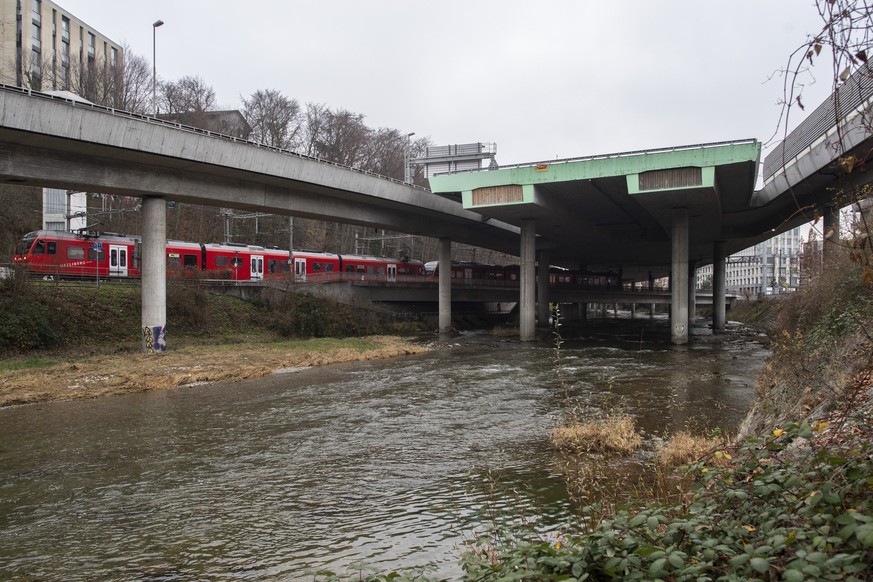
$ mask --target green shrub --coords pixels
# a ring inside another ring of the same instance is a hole
[[[620,512],[615,518],[604,520],[588,535],[562,538],[556,542],[533,538],[526,542],[505,544],[500,539],[484,538],[462,557],[467,577],[478,580],[755,580],[868,580],[873,555],[873,458],[868,440],[826,441],[825,425],[793,425],[777,431],[771,438],[747,440],[727,465],[704,461],[689,468],[697,478],[697,489],[689,504],[654,505],[636,514]]]

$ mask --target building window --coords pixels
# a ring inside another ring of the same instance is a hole
[[[117,49],[113,46],[110,51],[110,64],[113,68],[116,66],[117,62]]]
[[[91,61],[95,58],[95,35],[89,31],[88,36],[88,56]]]

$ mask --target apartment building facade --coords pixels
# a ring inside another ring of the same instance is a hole
[[[800,258],[802,247],[802,227],[797,227],[726,258],[725,282],[726,292],[751,297],[758,297],[794,291],[799,287],[801,274],[800,269]],[[713,269],[712,264],[697,269],[697,281],[698,289],[707,279],[711,280]]]
[[[43,91],[68,90],[88,98],[88,88],[105,91],[112,82],[123,63],[122,47],[50,0],[0,0],[0,83],[32,88]]]

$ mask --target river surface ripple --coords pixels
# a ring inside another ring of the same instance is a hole
[[[623,339],[565,341],[558,355],[552,342],[521,343],[473,334],[429,353],[391,360],[340,365],[281,374],[253,381],[190,387],[98,399],[48,403],[0,410],[0,580],[310,580],[318,569],[344,573],[416,569],[453,579],[462,576],[457,560],[465,543],[492,524],[521,519],[547,536],[572,520],[572,510],[547,437],[569,398],[587,403],[595,414],[600,403],[621,401],[649,438],[692,425],[735,430],[752,400],[754,379],[767,353],[759,344],[738,339],[676,347],[665,345],[663,335],[643,342],[643,332],[632,331]]]

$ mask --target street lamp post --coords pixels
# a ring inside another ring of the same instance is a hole
[[[156,29],[164,24],[163,20],[158,20],[153,23],[153,113],[156,117],[158,109],[157,107],[156,90]]]
[[[410,151],[410,138],[415,135],[415,131],[410,133],[406,134],[406,141],[404,153],[404,183],[411,183]]]

